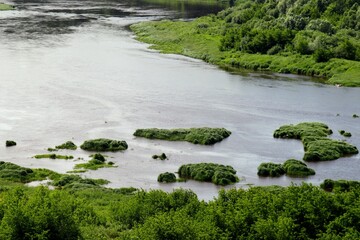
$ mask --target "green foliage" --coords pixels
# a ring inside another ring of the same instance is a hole
[[[81,149],[89,151],[119,151],[126,150],[128,147],[127,143],[124,141],[120,141],[108,139],[101,138],[99,139],[88,140],[86,141],[80,146]]]
[[[336,180],[326,179],[321,183],[320,187],[325,190],[330,192],[334,191],[336,192],[340,192],[349,191],[355,188],[360,188],[360,183],[359,181],[341,180]]]
[[[174,173],[166,172],[165,173],[161,173],[158,177],[157,181],[160,182],[170,183],[171,182],[176,182],[176,177]]]
[[[168,159],[165,153],[160,154],[162,155],[153,155],[152,158],[155,159],[165,160]]]
[[[57,187],[67,189],[73,189],[80,190],[78,189],[90,188],[99,187],[102,185],[107,184],[110,182],[109,181],[102,179],[95,179],[81,178],[80,176],[76,175],[64,175],[55,181],[51,184]]]
[[[15,9],[14,6],[8,4],[0,3],[0,11],[13,10]]]
[[[197,164],[186,164],[181,166],[178,171],[179,177],[183,178],[192,179],[199,181],[212,182],[218,185],[226,185],[235,183],[239,181],[239,179],[236,175],[236,171],[230,166],[226,166],[218,164],[210,163],[201,163]]]
[[[106,163],[106,159],[105,159],[104,155],[100,154],[101,153],[97,153],[89,156],[93,158],[92,159],[86,163],[78,164],[76,164],[74,168],[77,169],[81,169],[98,170],[96,169],[107,167],[105,168],[115,167],[113,162],[110,162]]]
[[[353,135],[349,132],[344,131],[346,130],[339,130],[339,132],[342,136],[346,137],[350,137]]]
[[[58,151],[58,149],[54,148],[47,148],[47,151],[51,152]]]
[[[257,173],[259,176],[268,177],[268,176],[273,177],[277,177],[281,176],[286,173],[282,165],[283,164],[267,163],[261,163],[259,167],[258,168],[258,173]]]
[[[285,125],[276,130],[275,131],[273,136],[276,138],[300,139],[303,143],[305,152],[303,160],[308,161],[325,161],[337,159],[344,156],[358,153],[358,149],[354,146],[348,143],[327,138],[327,136],[331,134],[332,130],[328,128],[328,126],[322,123],[304,122],[306,123],[300,123],[296,125]]]
[[[134,136],[141,137],[152,139],[157,139],[173,141],[187,141],[195,144],[210,145],[214,144],[221,141],[229,136],[230,136],[231,132],[223,128],[209,128],[206,127],[202,128],[178,129],[159,129],[155,128],[147,129],[137,129],[134,134]]]
[[[356,114],[352,114],[354,115],[351,117],[355,118],[359,118],[360,117]]]
[[[60,155],[54,154],[42,154],[38,155],[35,155],[34,158],[39,159],[45,158],[56,159],[65,159],[63,160],[73,159],[73,156],[69,155],[71,156]]]
[[[268,177],[268,176],[273,177],[277,177],[281,176],[285,174],[292,177],[304,177],[315,174],[315,171],[312,169],[307,167],[307,165],[301,161],[293,159],[289,159],[282,164],[268,163],[261,163],[259,167],[258,168],[258,173],[257,173],[259,176]]]
[[[77,148],[77,147],[72,141],[68,141],[64,143],[55,147],[57,149],[61,149],[76,150]]]
[[[11,140],[7,140],[6,143],[6,147],[16,146],[16,142]]]

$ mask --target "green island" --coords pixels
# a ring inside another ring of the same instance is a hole
[[[173,141],[185,141],[193,143],[193,144],[210,145],[217,143],[230,136],[231,132],[223,128],[212,128],[204,127],[202,128],[176,129],[160,129],[156,128],[144,129],[137,129],[133,135],[138,137],[142,137],[150,139],[155,139]]]
[[[92,170],[96,170],[100,168],[105,168],[116,167],[113,162],[109,161],[110,162],[106,162],[106,160],[105,156],[99,153],[94,154],[89,156],[93,158],[92,159],[86,163],[76,164],[74,168],[80,170],[87,170],[85,169]]]
[[[220,190],[218,196],[207,202],[198,199],[195,193],[189,190],[177,189],[170,193],[159,190],[144,191],[133,188],[112,189],[103,187],[108,181],[99,179],[83,179],[75,175],[58,174],[48,170],[27,169],[10,163],[0,162],[0,239],[67,239],[71,240],[116,239],[193,239],[218,240],[253,239],[357,239],[360,233],[358,217],[360,202],[360,183],[353,181],[335,181],[327,179],[322,185],[327,191],[310,184],[293,185],[286,187],[272,186],[241,189]],[[57,187],[52,191],[43,186],[29,188],[22,183],[48,178],[53,179],[52,184]]]
[[[167,183],[176,182],[176,177],[174,173],[166,172],[165,173],[161,173],[158,177],[157,181],[159,182],[163,182]]]
[[[17,145],[15,141],[11,140],[6,140],[6,144],[5,142],[6,147],[16,146]]]
[[[77,147],[72,141],[68,141],[64,143],[55,147],[55,149],[63,149],[72,150],[76,150],[77,148]]]
[[[318,77],[326,83],[341,86],[360,87],[360,46],[358,10],[359,6],[357,0],[340,1],[336,0],[314,0],[304,1],[300,0],[286,1],[264,0],[237,0],[234,7],[228,8],[215,15],[204,16],[191,21],[172,21],[168,20],[138,23],[131,26],[138,40],[152,44],[151,48],[159,50],[163,53],[174,53],[200,59],[230,70],[244,69],[306,75]]]
[[[89,151],[122,151],[127,149],[128,147],[126,141],[111,140],[111,139],[100,138],[98,139],[88,140],[83,143],[80,147],[81,149]]]
[[[304,146],[305,153],[303,159],[303,160],[308,161],[323,161],[334,160],[349,155],[358,154],[358,149],[354,146],[346,142],[342,141],[335,140],[328,138],[328,135],[332,134],[332,130],[325,124],[316,122],[306,122],[295,125],[286,125],[282,126],[273,133],[274,138],[297,139],[301,140]]]
[[[35,155],[34,158],[39,159],[45,158],[54,159],[62,159],[66,160],[73,159],[74,157],[70,155],[69,156],[65,155],[51,154],[38,154],[40,155]]]
[[[211,182],[217,185],[226,185],[235,183],[239,181],[239,179],[236,175],[236,170],[233,169],[233,167],[219,164],[209,163],[200,163],[196,164],[187,164],[183,165],[179,168],[178,173],[180,178],[189,179],[193,179],[199,181],[207,182]]]
[[[13,6],[8,4],[2,3],[0,3],[0,11],[14,10],[16,8]]]
[[[312,169],[307,167],[307,166],[304,162],[294,159],[290,159],[281,164],[271,163],[261,163],[259,167],[258,168],[258,175],[264,177],[279,177],[285,174],[288,176],[295,177],[304,177],[312,175],[315,175],[315,171]]]

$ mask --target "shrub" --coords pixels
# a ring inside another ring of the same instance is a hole
[[[61,149],[76,150],[77,148],[77,147],[72,141],[68,141],[64,143],[55,147],[57,149]]]
[[[119,151],[126,150],[128,147],[127,143],[124,141],[120,141],[108,139],[101,138],[99,139],[88,140],[86,141],[80,146],[81,149],[89,151]]]
[[[157,181],[160,182],[164,182],[168,183],[172,182],[176,182],[176,177],[174,173],[164,172],[166,173],[161,173],[158,177]]]
[[[297,160],[293,159],[289,159],[282,165],[286,173],[286,175],[294,177],[302,177],[311,175],[315,175],[315,171],[312,169],[307,167],[307,166],[304,162]]]

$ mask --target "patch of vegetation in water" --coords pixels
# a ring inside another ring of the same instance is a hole
[[[177,129],[160,129],[156,128],[144,129],[137,129],[134,134],[134,136],[147,138],[150,139],[156,139],[172,141],[187,141],[195,144],[210,145],[217,143],[230,136],[231,132],[223,128],[212,128],[205,127],[201,128]]]
[[[76,150],[77,148],[77,147],[72,141],[68,141],[64,143],[55,147],[57,149],[63,149],[72,150]]]
[[[299,139],[302,141],[304,148],[305,153],[303,159],[303,160],[308,161],[325,161],[332,160],[349,155],[358,153],[358,149],[354,146],[350,144],[343,141],[339,141],[327,138],[332,132],[326,124],[314,122],[306,122],[295,125],[285,125],[276,130],[275,131],[273,136],[276,138]]]
[[[355,118],[359,118],[359,115],[355,114],[354,113],[352,117]]]
[[[39,159],[45,158],[54,159],[62,159],[66,160],[73,159],[74,157],[70,155],[70,156],[65,155],[51,154],[42,154],[38,155],[35,155],[34,158]]]
[[[96,170],[100,168],[106,168],[115,167],[113,162],[106,162],[106,158],[102,154],[98,153],[91,155],[92,159],[86,163],[76,164],[74,168],[76,169],[85,170],[85,169],[92,170]]]
[[[8,4],[2,3],[0,3],[0,11],[14,10],[16,8],[13,6]]]
[[[260,176],[265,177],[271,176],[269,177],[277,177],[281,176],[285,174],[285,171],[282,165],[283,164],[279,164],[268,162],[270,163],[261,163],[259,167],[258,168],[258,173],[256,173]]]
[[[12,140],[7,140],[5,146],[6,144],[6,147],[16,146],[16,142]]]
[[[355,188],[356,188],[360,189],[360,183],[359,181],[345,180],[339,180],[325,179],[320,185],[321,188],[327,191],[332,192],[342,192],[349,191]]]
[[[79,189],[90,188],[99,187],[102,185],[108,184],[109,182],[108,180],[102,179],[95,179],[83,178],[77,175],[64,175],[57,179],[59,180],[53,181],[52,185],[53,185],[60,188],[67,189]]]
[[[54,148],[47,148],[47,151],[52,152],[58,151],[58,149]]]
[[[286,175],[293,177],[303,177],[313,175],[315,175],[315,171],[307,166],[304,162],[294,159],[289,159],[282,165],[285,171]]]
[[[217,185],[226,185],[235,183],[239,181],[239,179],[236,175],[236,170],[232,167],[219,164],[209,163],[200,163],[196,164],[186,164],[181,166],[178,171],[179,177],[187,179],[193,179],[199,181],[207,182],[211,182]]]
[[[158,177],[157,181],[159,182],[163,182],[167,183],[176,182],[176,177],[174,173],[166,172],[165,173],[161,173]]]
[[[159,155],[153,155],[152,158],[155,159],[165,160],[168,159],[168,158],[165,153],[163,153]]]
[[[344,131],[346,130],[339,130],[339,132],[342,136],[346,137],[350,137],[353,135],[349,132]]]
[[[127,149],[128,147],[126,141],[111,140],[111,139],[100,138],[98,139],[88,140],[83,143],[80,147],[81,149],[89,151],[100,151],[98,152],[105,151],[122,151]]]

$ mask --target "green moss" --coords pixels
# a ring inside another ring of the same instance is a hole
[[[72,141],[68,141],[64,143],[55,147],[57,149],[61,149],[76,150],[77,148],[77,147]]]
[[[288,159],[283,165],[283,167],[286,173],[286,175],[294,177],[303,177],[311,175],[315,175],[315,171],[312,169],[307,167],[307,165],[303,162],[298,160],[292,159]]]
[[[343,180],[337,180],[325,179],[323,183],[320,184],[320,187],[325,190],[330,192],[334,191],[337,192],[341,192],[348,191],[354,188],[358,188],[360,187],[360,183],[359,181]]]
[[[15,9],[14,6],[8,4],[0,3],[0,11],[13,10]]]
[[[283,164],[277,164],[273,163],[269,162],[271,163],[261,163],[259,167],[258,166],[258,171],[257,173],[259,176],[268,177],[268,176],[273,177],[277,177],[281,176],[285,174],[285,171],[282,165]]]
[[[6,147],[16,146],[16,142],[11,140],[7,140],[6,143]]]
[[[164,172],[166,173],[161,173],[158,177],[157,181],[160,182],[164,182],[168,183],[172,182],[176,182],[176,177],[174,173]]]
[[[159,129],[155,128],[147,129],[137,129],[133,136],[142,137],[152,139],[157,139],[173,141],[187,141],[195,144],[210,145],[214,144],[221,141],[229,136],[230,136],[231,132],[223,128],[209,128],[206,127],[202,128],[178,129]]]
[[[153,155],[152,158],[155,159],[165,160],[168,159],[165,153],[163,153],[159,155]]]
[[[344,131],[346,130],[339,130],[339,132],[342,136],[346,137],[350,137],[353,135],[349,132]]]
[[[128,147],[127,143],[124,141],[120,141],[108,139],[101,138],[99,139],[88,140],[86,141],[80,146],[81,149],[89,151],[119,151],[126,150]]]
[[[328,128],[328,126],[322,123],[306,122],[304,123],[300,123],[296,125],[286,125],[282,126],[274,132],[274,138],[280,138],[299,139],[303,142],[305,152],[303,160],[308,161],[325,161],[332,160],[349,155],[358,153],[358,149],[354,146],[348,143],[327,138],[327,136],[331,134],[332,130]]]
[[[41,154],[39,155],[35,155],[34,158],[39,159],[45,158],[56,159],[65,159],[63,160],[73,159],[73,156],[69,155],[71,156],[62,155],[52,154]]]
[[[226,166],[218,164],[210,163],[200,163],[198,164],[189,164],[183,165],[179,168],[178,173],[180,178],[193,179],[199,181],[212,182],[218,185],[226,185],[238,182],[239,178],[236,175],[236,171],[230,166]]]

